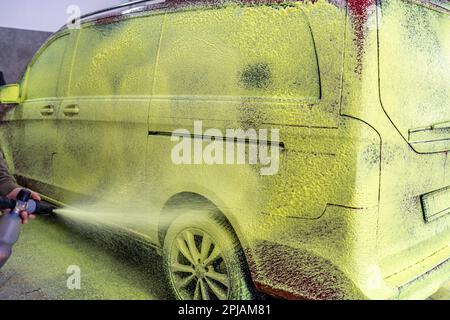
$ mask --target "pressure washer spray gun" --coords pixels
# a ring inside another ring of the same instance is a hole
[[[15,200],[4,197],[0,197],[0,210],[12,209],[10,212],[5,212],[0,218],[0,268],[6,263],[12,252],[12,247],[18,239],[20,232],[21,219],[19,213],[26,210],[30,214],[40,215],[45,214],[52,214],[54,207],[52,206],[30,198],[31,192],[26,189],[21,189]]]

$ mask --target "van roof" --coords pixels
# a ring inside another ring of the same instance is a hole
[[[112,7],[92,12],[81,16],[80,19],[82,24],[93,22],[101,24],[106,24],[125,19],[134,15],[149,11],[165,9],[169,10],[186,7],[194,5],[219,6],[228,3],[232,3],[251,4],[255,5],[260,4],[278,4],[298,2],[309,2],[313,3],[319,0],[135,0]],[[345,2],[342,0],[328,0],[331,2]],[[60,31],[68,27],[65,25],[61,27]]]
[[[263,4],[283,4],[297,2],[305,2],[314,3],[319,0],[135,0],[112,7],[92,12],[81,16],[81,23],[95,22],[101,24],[106,24],[125,19],[132,16],[153,10],[164,9],[170,10],[195,5],[218,6],[228,3],[237,3],[254,5]],[[341,8],[345,7],[348,3],[351,11],[355,11],[358,16],[358,10],[364,10],[376,0],[325,0]],[[412,0],[441,11],[450,13],[450,5],[448,0]],[[67,24],[61,27],[60,31],[66,28]]]

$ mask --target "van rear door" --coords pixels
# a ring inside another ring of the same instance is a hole
[[[382,165],[379,234],[380,254],[384,260],[384,269],[386,276],[411,266],[426,258],[434,255],[450,245],[450,162],[448,158],[450,147],[450,17],[448,8],[439,5],[439,1],[414,1],[384,0],[381,3],[381,15],[379,33],[379,60],[381,101],[385,112],[395,129],[383,137],[383,161]]]

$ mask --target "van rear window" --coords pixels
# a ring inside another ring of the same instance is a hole
[[[380,36],[380,84],[381,98],[385,110],[405,139],[409,141],[416,150],[420,142],[427,143],[427,138],[415,138],[420,131],[430,131],[428,135],[433,135],[432,129],[437,128],[438,124],[450,121],[450,36],[450,15],[417,2],[394,0],[383,0],[381,9],[382,13]],[[440,133],[444,139],[443,130],[434,130],[436,134]],[[431,139],[427,145],[431,145]]]
[[[299,7],[249,6],[230,5],[222,8],[182,11],[167,14],[165,22],[156,75],[155,94],[165,96],[179,95],[269,97],[292,98],[319,98],[319,76],[313,39],[305,17]]]

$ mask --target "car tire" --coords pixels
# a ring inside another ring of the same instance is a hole
[[[217,215],[199,210],[191,210],[179,216],[172,222],[165,236],[163,252],[165,269],[172,290],[176,298],[182,300],[210,300],[253,299],[253,291],[245,258],[238,240],[228,222],[223,218]]]

